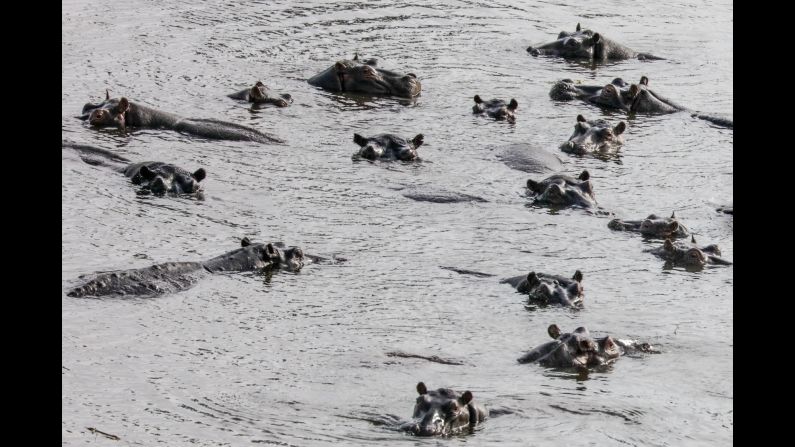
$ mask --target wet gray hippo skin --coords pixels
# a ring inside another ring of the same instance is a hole
[[[335,92],[343,92],[409,98],[419,95],[421,90],[421,84],[414,73],[402,74],[376,67],[378,62],[374,59],[359,61],[357,54],[353,60],[342,60],[337,62],[329,68],[309,79],[308,84]]]
[[[560,147],[563,152],[578,154],[599,153],[603,154],[617,151],[624,142],[622,135],[627,127],[625,121],[620,121],[617,125],[613,126],[607,121],[602,119],[589,121],[582,115],[577,115],[574,131],[567,142],[563,143]]]
[[[718,212],[721,212],[727,214],[733,215],[733,205],[725,205],[727,206],[722,206],[717,209]]]
[[[413,412],[412,421],[401,424],[398,428],[418,436],[448,436],[474,427],[488,417],[487,409],[478,403],[474,402],[472,393],[468,390],[461,394],[447,388],[440,388],[436,390],[428,390],[423,382],[419,382],[416,389],[419,394]]]
[[[504,147],[496,156],[510,168],[524,172],[541,174],[548,172],[560,172],[563,168],[563,161],[556,155],[550,152],[530,144],[524,143],[516,143]]]
[[[731,262],[720,257],[721,253],[719,247],[715,244],[703,246],[699,246],[692,235],[690,243],[688,243],[678,241],[674,242],[670,239],[666,239],[662,246],[652,249],[644,250],[662,258],[673,265],[687,267],[701,268],[707,264],[724,265],[731,265]]]
[[[259,80],[252,88],[245,89],[233,94],[227,95],[231,98],[245,101],[256,104],[271,104],[280,107],[288,107],[293,101],[291,94],[281,94],[272,91]]]
[[[643,75],[637,84],[630,84],[620,78],[615,78],[611,83],[602,86],[594,85],[577,85],[570,79],[564,79],[555,83],[550,92],[550,97],[555,100],[566,101],[577,99],[606,108],[622,110],[628,113],[657,114],[665,114],[683,111],[690,112],[693,116],[723,127],[733,128],[733,121],[725,117],[695,112],[668,99],[663,97],[648,88],[649,78]]]
[[[560,368],[586,368],[607,365],[614,362],[621,355],[632,352],[656,352],[648,343],[642,343],[632,340],[615,339],[609,335],[601,338],[592,338],[586,327],[579,327],[571,333],[562,333],[556,324],[549,326],[548,333],[553,340],[535,347],[517,360],[520,363],[538,362],[541,366]]]
[[[62,148],[70,148],[78,152],[81,158],[88,164],[109,166],[120,172],[124,173],[134,184],[140,186],[142,190],[149,191],[155,194],[191,194],[198,193],[203,189],[200,183],[206,176],[206,172],[202,167],[192,173],[174,165],[168,163],[151,161],[132,163],[127,159],[104,149],[63,141]]]
[[[299,271],[307,261],[311,262],[311,258],[305,258],[302,250],[297,247],[278,249],[277,244],[251,243],[247,237],[241,241],[241,247],[237,249],[203,262],[170,262],[139,269],[123,270],[81,276],[80,278],[91,278],[83,284],[69,291],[66,295],[74,297],[118,295],[127,296],[152,296],[175,292],[187,289],[208,273],[223,272],[238,272],[273,269],[282,269],[290,271]]]
[[[646,218],[641,220],[631,220],[613,219],[608,224],[608,228],[618,231],[623,231],[640,232],[644,237],[669,238],[686,237],[690,235],[689,231],[677,218],[674,211],[670,218],[662,217],[652,214]]]
[[[619,43],[605,37],[601,34],[587,29],[583,30],[578,22],[575,32],[562,31],[554,41],[536,46],[531,46],[526,49],[533,56],[545,55],[556,56],[571,59],[589,60],[596,62],[603,62],[609,60],[620,60],[636,58],[640,60],[662,60],[663,58],[646,53],[639,53]]]
[[[409,161],[414,160],[418,158],[417,149],[423,144],[424,136],[420,133],[410,140],[393,134],[381,134],[366,138],[358,134],[354,134],[353,141],[361,147],[355,156],[371,160],[379,159]]]
[[[530,192],[535,195],[534,199],[534,203],[565,207],[566,206],[575,206],[587,208],[591,208],[596,206],[596,200],[594,194],[589,172],[585,170],[576,178],[559,174],[553,175],[539,182],[531,179],[527,180],[527,187]]]
[[[518,107],[518,103],[515,99],[511,99],[507,104],[504,100],[498,99],[493,99],[486,101],[482,100],[479,95],[475,95],[474,98],[475,104],[473,107],[473,114],[482,115],[484,114],[497,120],[505,120],[511,123],[515,123],[515,112]]]
[[[106,91],[106,100],[99,104],[88,103],[83,107],[82,114],[79,118],[88,121],[91,126],[100,127],[116,127],[124,131],[130,128],[166,129],[209,139],[244,141],[251,141],[265,143],[283,143],[284,141],[276,137],[242,125],[210,119],[184,118],[174,114],[158,110],[131,102],[127,98],[111,99]]]
[[[529,304],[556,305],[575,307],[581,307],[584,296],[582,284],[583,274],[578,269],[571,278],[562,276],[531,272],[526,275],[522,275],[502,280],[501,283],[508,283],[520,293],[529,295]]]

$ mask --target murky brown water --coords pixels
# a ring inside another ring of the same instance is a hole
[[[550,445],[727,445],[733,435],[733,267],[709,268],[697,273],[663,269],[663,262],[642,250],[653,244],[607,228],[608,218],[571,210],[555,213],[528,206],[522,187],[531,175],[509,168],[497,158],[499,146],[519,142],[534,144],[562,156],[568,173],[590,170],[600,206],[625,219],[675,211],[703,243],[718,243],[728,259],[734,260],[732,218],[714,210],[732,199],[733,132],[681,114],[630,119],[622,156],[613,162],[565,155],[556,149],[570,134],[578,112],[592,119],[607,114],[584,104],[551,102],[547,94],[554,81],[567,77],[591,83],[650,76],[653,89],[695,110],[730,113],[733,105],[732,5],[671,2],[622,3],[599,0],[580,6],[558,2],[489,3],[448,1],[432,5],[385,2],[110,2],[102,4],[64,0],[62,18],[62,132],[65,139],[111,148],[130,159],[169,161],[189,169],[206,168],[206,201],[138,196],[125,177],[63,151],[62,212],[62,437],[64,445],[323,445],[333,441],[349,445],[459,444]],[[307,253],[347,256],[344,265],[311,265],[299,273],[217,275],[184,292],[152,299],[72,299],[64,294],[81,273],[148,266],[157,262],[205,259],[235,248],[243,236],[300,245]],[[105,91],[186,116],[227,119],[287,138],[288,146],[198,140],[174,133],[144,130],[128,136],[91,129],[75,118],[84,103],[102,99]],[[367,422],[375,415],[411,416],[417,382],[472,391],[485,405],[514,411],[487,421],[472,435],[441,441],[414,438]],[[515,361],[527,348],[547,340],[546,328],[551,322],[568,331],[584,324],[594,333],[644,339],[664,353],[621,359],[611,370],[582,377]],[[424,92],[412,106],[390,99],[358,101],[316,90],[304,80],[355,52],[420,76]],[[529,56],[524,49],[574,27],[578,21],[634,48],[666,57],[668,61],[612,63],[593,71],[578,64]],[[526,311],[521,296],[495,279],[457,275],[440,264],[510,276],[535,271],[564,274],[585,272],[586,308],[578,312],[556,308]],[[353,162],[353,133],[425,134],[420,164]],[[258,80],[295,97],[292,107],[254,110],[225,96]],[[408,185],[427,185],[484,197],[488,203],[439,204],[411,201],[397,190]],[[473,94],[519,100],[516,125],[471,116]],[[386,356],[395,350],[464,360],[465,367]],[[85,429],[90,426],[122,438],[114,442]]]

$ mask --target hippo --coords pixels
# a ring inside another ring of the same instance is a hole
[[[336,62],[333,66],[307,80],[309,84],[332,92],[355,93],[384,96],[392,96],[406,98],[412,98],[419,95],[421,90],[421,84],[416,75],[412,73],[403,75],[395,72],[378,68],[376,59],[368,59],[360,62],[358,54],[351,60],[343,60]]]
[[[256,104],[271,104],[280,107],[288,107],[293,101],[291,94],[280,94],[272,91],[265,85],[261,81],[257,81],[253,87],[228,95],[228,97]]]
[[[704,246],[699,246],[696,241],[694,236],[691,236],[690,244],[679,242],[674,242],[668,237],[662,246],[651,249],[645,251],[662,258],[673,265],[694,268],[701,268],[707,264],[724,265],[732,265],[732,262],[721,258],[721,252],[718,246],[715,244]]]
[[[486,101],[482,100],[479,95],[475,95],[474,98],[475,104],[473,107],[473,113],[479,115],[485,114],[497,120],[505,120],[510,123],[515,123],[515,111],[518,107],[518,102],[512,98],[508,104],[504,100],[498,99],[493,99]]]
[[[481,404],[474,402],[472,393],[468,390],[461,394],[448,388],[440,388],[436,390],[428,390],[423,382],[419,382],[416,388],[419,395],[416,401],[412,417],[412,421],[404,423],[398,428],[417,436],[447,436],[467,430],[471,430],[478,424],[488,417],[487,409]]]
[[[604,62],[610,60],[622,60],[636,58],[640,60],[665,60],[661,58],[647,53],[639,53],[619,43],[609,39],[597,32],[587,29],[583,30],[579,22],[574,33],[563,31],[559,33],[557,40],[536,46],[529,46],[526,51],[534,56],[545,55],[556,56],[571,59],[587,60],[594,62]]]
[[[596,206],[596,201],[590,179],[589,171],[585,170],[576,178],[559,174],[553,175],[539,182],[529,179],[527,181],[527,187],[530,192],[535,195],[534,203],[551,205],[556,206],[573,206],[587,208],[591,208]]]
[[[538,362],[542,366],[558,368],[573,368],[584,369],[608,365],[614,362],[622,355],[632,352],[657,352],[654,348],[647,343],[641,343],[634,340],[615,339],[609,335],[601,338],[592,338],[586,327],[578,327],[571,333],[561,334],[559,327],[553,324],[548,327],[548,333],[553,340],[537,346],[516,360],[520,363]]]
[[[410,140],[398,136],[393,134],[379,134],[372,137],[366,138],[355,132],[353,141],[360,146],[360,150],[353,156],[373,160],[377,159],[392,160],[410,161],[418,159],[417,150],[423,143],[425,137],[421,134],[418,134]]]
[[[592,153],[605,154],[617,151],[624,142],[622,135],[627,126],[623,120],[613,127],[608,121],[601,119],[589,121],[582,115],[578,115],[576,119],[577,122],[574,127],[574,132],[567,141],[559,147],[564,152],[582,155]]]
[[[608,224],[608,228],[618,231],[625,231],[640,232],[644,237],[665,238],[669,238],[686,237],[690,235],[689,231],[677,218],[674,211],[670,218],[660,217],[654,214],[649,215],[648,217],[642,220],[631,220],[613,219]]]
[[[560,157],[550,152],[528,143],[515,143],[502,147],[496,157],[509,167],[509,168],[529,173],[536,173],[541,174],[549,172],[558,172],[563,169],[563,162]]]
[[[102,165],[109,166],[131,179],[132,183],[141,187],[142,191],[160,195],[168,193],[172,195],[191,194],[198,194],[202,192],[202,187],[200,183],[206,176],[206,172],[202,167],[192,173],[170,163],[151,161],[135,163],[121,156],[104,149],[87,145],[82,145],[62,140],[62,147],[74,149],[86,163],[93,165]]]
[[[596,85],[577,85],[570,79],[564,79],[555,83],[550,92],[550,97],[555,100],[565,101],[579,99],[605,108],[621,110],[628,113],[659,114],[667,114],[682,111],[689,112],[694,117],[700,118],[722,127],[733,128],[733,120],[724,117],[692,111],[663,97],[648,88],[649,80],[647,76],[642,76],[638,84],[629,84],[621,78],[616,78],[608,84],[602,86]]]
[[[548,305],[552,304],[570,307],[581,307],[584,297],[582,283],[583,275],[581,271],[577,269],[572,278],[556,275],[532,272],[526,275],[522,275],[501,280],[501,283],[508,283],[520,293],[529,295],[528,304],[537,304]]]
[[[116,127],[125,132],[130,128],[166,129],[209,139],[244,141],[251,141],[263,143],[284,143],[284,141],[276,137],[242,125],[211,119],[185,118],[168,112],[161,111],[129,101],[126,97],[112,99],[106,89],[106,100],[98,104],[88,103],[84,105],[80,119],[88,122],[92,127]]]
[[[286,247],[280,243],[253,243],[247,238],[242,238],[241,247],[203,262],[170,262],[137,269],[102,272],[88,276],[82,274],[81,279],[89,279],[82,285],[74,288],[67,293],[68,297],[103,296],[113,295],[132,296],[153,296],[185,290],[207,274],[221,272],[270,271],[277,269],[298,272],[305,264],[324,258],[305,256],[301,248],[295,247]]]
[[[726,214],[733,215],[733,205],[726,205],[718,208],[717,209],[718,212],[721,212]]]

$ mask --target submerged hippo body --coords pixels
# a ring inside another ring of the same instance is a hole
[[[515,99],[511,99],[507,104],[504,100],[498,99],[493,99],[486,101],[482,100],[479,95],[475,95],[474,98],[475,104],[473,107],[473,113],[477,115],[486,115],[497,120],[505,120],[510,123],[515,123],[515,112],[518,107],[518,103]]]
[[[291,271],[298,271],[303,267],[305,260],[302,250],[297,247],[278,249],[277,244],[252,243],[245,237],[241,242],[241,247],[237,249],[203,262],[171,262],[138,269],[104,272],[80,278],[91,278],[82,285],[69,291],[67,296],[74,297],[118,295],[129,296],[152,296],[181,291],[190,287],[207,273],[224,272],[239,272],[259,270],[280,269]]]
[[[659,60],[664,59],[647,53],[639,53],[626,46],[605,37],[599,33],[587,29],[583,30],[578,22],[575,32],[562,31],[554,41],[536,46],[531,46],[526,49],[533,56],[547,55],[561,57],[569,59],[587,60],[595,62],[604,62],[610,60],[622,60],[636,58],[642,60]]]
[[[714,244],[703,246],[699,246],[694,237],[691,236],[691,240],[689,244],[681,241],[674,242],[670,238],[666,239],[662,246],[652,249],[644,250],[662,258],[673,265],[694,268],[700,268],[707,264],[724,265],[731,265],[731,262],[720,257],[721,252],[718,246]]]
[[[642,220],[631,220],[613,219],[608,224],[608,228],[618,231],[628,231],[641,233],[644,237],[667,238],[688,237],[690,234],[689,230],[682,223],[677,220],[675,213],[672,213],[671,218],[660,217],[654,214],[649,215],[648,217]]]
[[[584,298],[582,283],[583,275],[581,271],[577,270],[571,279],[563,276],[531,272],[527,275],[522,275],[502,280],[501,283],[507,283],[514,287],[519,293],[529,294],[529,304],[556,305],[575,307],[581,307]]]
[[[399,428],[417,436],[448,436],[474,427],[488,417],[487,409],[482,405],[473,401],[473,395],[469,390],[461,394],[447,388],[442,388],[435,390],[428,390],[423,382],[418,382],[417,389],[419,395],[416,401],[412,417],[412,421],[402,424]]]
[[[288,107],[293,101],[291,94],[280,94],[272,91],[259,80],[252,88],[245,89],[233,94],[227,95],[231,98],[245,101],[256,104],[271,104],[280,107]]]
[[[580,85],[569,79],[564,79],[555,83],[550,92],[550,97],[555,100],[566,101],[577,99],[605,108],[621,110],[628,113],[657,114],[667,114],[682,111],[690,112],[693,116],[723,127],[733,128],[733,120],[724,117],[692,111],[656,93],[648,88],[649,78],[643,75],[637,84],[629,84],[621,78],[616,78],[608,84],[602,86],[596,85]]]
[[[165,129],[209,139],[243,141],[252,141],[264,143],[283,143],[284,141],[276,137],[242,125],[211,119],[186,118],[170,113],[161,111],[129,101],[127,98],[111,99],[106,91],[106,100],[99,104],[88,103],[83,107],[82,114],[79,118],[87,121],[91,126],[100,127],[116,127],[124,131],[131,128]]]
[[[371,160],[380,159],[410,161],[418,158],[417,149],[423,144],[424,136],[420,133],[410,140],[393,134],[381,134],[366,138],[358,134],[354,134],[353,141],[361,147],[355,156]]]
[[[117,171],[125,174],[136,185],[140,186],[142,190],[151,192],[155,194],[192,194],[201,192],[202,188],[200,183],[206,176],[206,172],[202,167],[192,173],[169,163],[149,161],[136,163],[132,163],[127,159],[104,149],[62,141],[62,147],[74,149],[85,162],[94,165],[104,165],[112,167]]]
[[[531,179],[527,180],[527,187],[530,193],[534,195],[534,203],[541,204],[564,207],[573,206],[587,208],[591,208],[596,206],[596,200],[594,194],[589,172],[585,170],[576,178],[559,174],[553,175],[539,182]]]
[[[395,72],[378,68],[376,59],[371,59],[360,61],[357,54],[353,60],[343,60],[336,62],[333,66],[307,80],[309,84],[329,91],[409,98],[419,95],[421,90],[421,84],[413,72],[403,75]]]
[[[574,132],[567,141],[560,146],[560,149],[565,152],[583,155],[591,153],[604,154],[615,152],[620,148],[624,141],[622,135],[626,128],[626,124],[623,120],[614,126],[605,120],[600,119],[591,121],[586,120],[582,115],[577,115],[577,122],[574,127]]]
[[[524,172],[541,174],[549,172],[560,172],[563,168],[563,162],[560,157],[550,152],[531,144],[523,143],[515,143],[506,146],[500,150],[497,157],[510,168]]]
[[[585,327],[579,327],[571,333],[561,333],[557,325],[549,325],[548,333],[553,340],[542,344],[532,349],[517,360],[520,363],[538,362],[542,366],[558,368],[587,368],[607,365],[612,363],[623,354],[636,351],[645,352],[654,352],[653,348],[647,343],[640,343],[636,341],[615,339],[609,335],[601,338],[593,338]]]

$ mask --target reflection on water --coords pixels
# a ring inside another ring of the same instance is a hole
[[[671,209],[701,239],[720,245],[724,258],[733,260],[733,219],[715,209],[732,201],[733,132],[681,113],[653,117],[605,111],[583,103],[551,101],[548,93],[556,80],[570,78],[588,84],[647,76],[665,96],[694,110],[728,114],[733,108],[732,5],[667,2],[628,6],[604,0],[583,4],[446,1],[427,4],[376,2],[155,2],[138,0],[102,4],[67,0],[62,5],[62,131],[64,139],[106,148],[134,161],[160,161],[207,170],[203,200],[137,195],[125,176],[62,152],[62,440],[68,446],[102,438],[85,427],[115,435],[128,444],[203,445],[269,443],[288,445],[398,445],[415,439],[384,428],[411,415],[418,381],[473,392],[489,409],[511,409],[487,420],[472,434],[449,441],[515,445],[653,444],[730,443],[733,435],[732,266],[709,266],[700,271],[667,270],[638,235],[611,231],[604,215],[531,206],[525,194],[527,178],[590,170],[600,208],[622,219]],[[266,241],[284,240],[316,255],[343,255],[349,262],[307,265],[300,273],[212,275],[185,291],[152,299],[74,299],[64,296],[81,274],[211,258],[245,237]],[[224,119],[283,137],[288,145],[205,140],[165,131],[92,129],[76,118],[85,102],[102,101],[106,92],[187,117]],[[551,323],[585,327],[666,347],[662,354],[623,357],[605,371],[563,372],[515,362],[523,352],[547,340],[543,330]],[[379,66],[419,76],[422,94],[412,101],[330,93],[311,86],[305,80],[354,53],[379,58]],[[667,58],[660,61],[621,61],[598,65],[528,55],[526,46],[550,40],[579,22],[633,48]],[[498,280],[523,271],[568,271],[577,269],[588,277],[586,306],[577,312],[557,307],[525,309],[526,299]],[[616,161],[570,155],[559,151],[577,115],[628,122],[625,142]],[[425,135],[420,162],[355,162],[353,134]],[[257,108],[225,96],[259,79],[295,100],[290,106]],[[473,95],[516,99],[521,106],[514,125],[472,115]],[[501,153],[511,147],[537,148],[559,158],[552,172],[528,164],[521,153]],[[389,362],[388,351],[460,361],[464,366],[414,359]],[[439,266],[494,275],[459,274]]]

